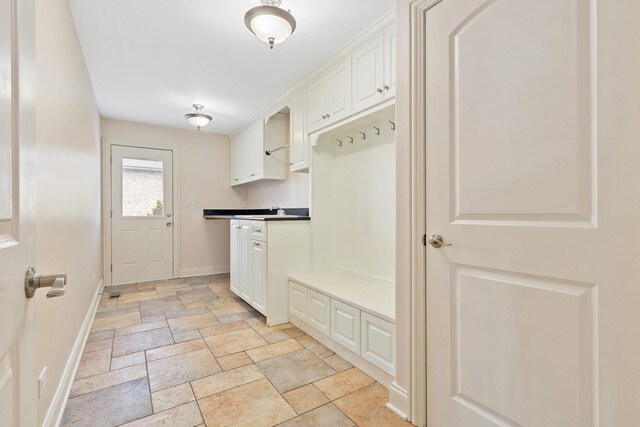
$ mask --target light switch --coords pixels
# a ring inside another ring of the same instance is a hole
[[[193,196],[188,196],[187,199],[187,204],[190,205],[196,205],[197,203],[197,198]]]

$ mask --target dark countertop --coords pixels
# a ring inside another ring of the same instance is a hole
[[[203,217],[210,220],[225,219],[242,219],[249,220],[272,221],[287,221],[310,220],[309,212],[309,208],[284,208],[285,212],[287,216],[279,217],[275,217],[278,209],[203,209]],[[273,215],[274,217],[263,218],[259,217],[262,215]],[[257,216],[254,218],[250,218],[246,216]]]

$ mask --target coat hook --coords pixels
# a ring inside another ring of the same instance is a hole
[[[348,138],[350,143],[352,144],[353,142],[353,138],[349,136],[346,137]]]
[[[338,146],[341,147],[343,146],[343,142],[341,140],[337,139],[335,140],[338,142]]]
[[[360,131],[358,132],[362,135],[361,139],[366,140],[366,134],[364,132]]]
[[[394,130],[396,129],[396,125],[395,122],[394,122],[390,120],[389,119],[389,123],[391,124],[391,129]]]
[[[376,135],[380,135],[380,129],[377,127],[373,126],[374,130],[375,128],[375,133]]]

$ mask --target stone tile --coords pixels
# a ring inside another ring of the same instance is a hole
[[[135,293],[140,292],[136,284],[127,284],[125,285],[118,285],[106,286],[103,291],[103,294],[108,295],[112,294],[117,292],[122,294],[129,293]]]
[[[195,308],[200,307],[206,307],[205,303],[201,301],[197,301],[199,302],[194,302],[185,304],[183,303],[187,309]]]
[[[112,349],[113,339],[111,338],[108,339],[104,339],[104,340],[88,342],[85,344],[84,353],[107,349]]]
[[[249,358],[247,354],[243,352],[233,354],[217,358],[218,361],[223,370],[227,371],[232,369],[254,363],[250,358]]]
[[[268,342],[272,344],[290,339],[291,337],[282,331],[275,331],[273,332],[267,333],[262,335],[263,338]]]
[[[379,383],[375,383],[343,397],[333,402],[337,407],[359,426],[366,427],[373,427],[382,425],[391,427],[396,426],[403,426],[410,427],[411,425],[396,415],[385,406],[388,400],[388,390]]]
[[[233,314],[229,315],[221,316],[217,317],[219,322],[223,324],[227,323],[231,323],[240,320],[242,320],[240,316],[237,314]]]
[[[137,290],[140,291],[148,291],[156,289],[156,281],[147,281],[149,282],[145,282],[137,283],[136,286]]]
[[[92,325],[91,332],[97,332],[129,326],[135,325],[141,323],[140,313],[136,311],[136,312],[94,319],[94,321]]]
[[[253,364],[220,373],[194,381],[191,384],[196,397],[198,400],[208,396],[228,390],[236,387],[245,384],[264,378],[263,373]]]
[[[84,352],[81,358],[75,378],[76,380],[107,372],[109,371],[111,356],[111,347],[108,348],[91,352]]]
[[[208,427],[217,426],[250,426],[254,427],[267,426],[272,426],[294,417],[296,413],[266,379],[263,379],[220,393],[207,397],[199,401],[201,411]]]
[[[224,356],[230,354],[262,346],[269,344],[258,335],[255,331],[249,328],[222,334],[206,337],[205,340],[213,352],[216,357]]]
[[[219,299],[218,295],[209,288],[205,287],[197,290],[181,291],[177,292],[179,297],[183,304],[188,304],[198,302],[210,301],[214,301]]]
[[[281,394],[332,375],[336,373],[331,367],[321,360],[307,349],[303,349],[297,351],[268,359],[256,364]]]
[[[148,363],[148,371],[152,392],[201,378],[212,375],[222,370],[208,348],[157,360]]]
[[[143,378],[127,382],[69,399],[66,408],[62,424],[64,426],[111,427],[146,416],[152,413],[148,382],[146,378]]]
[[[342,412],[333,404],[331,403],[325,405],[299,416],[279,425],[279,427],[306,427],[310,426],[319,427],[352,427],[356,425]],[[377,424],[377,426],[381,426],[385,424]]]
[[[112,371],[139,364],[146,362],[145,355],[143,351],[139,352],[133,353],[123,356],[117,357],[111,359],[111,366],[110,370]]]
[[[114,330],[107,330],[107,331],[91,333],[89,334],[87,339],[87,343],[104,340],[104,339],[113,338],[114,334]]]
[[[97,312],[94,319],[99,319],[107,317],[119,316],[119,315],[135,313],[139,313],[139,310],[137,306],[133,307],[125,308],[121,309],[117,309],[117,305],[116,308],[112,310],[107,311]],[[115,300],[117,304],[117,299]]]
[[[298,328],[294,326],[294,327],[286,329],[284,329],[284,333],[293,338],[295,338],[306,335],[305,332]]]
[[[216,281],[221,279],[221,275],[207,275],[205,276],[201,276],[186,278],[185,281],[190,284],[193,285],[207,285],[215,283]]]
[[[121,336],[114,339],[113,356],[116,357],[132,353],[168,345],[174,343],[172,335],[168,328],[163,328]]]
[[[338,372],[344,371],[353,367],[353,365],[338,355],[335,355],[322,359],[326,363]]]
[[[289,340],[276,343],[265,346],[252,349],[246,351],[247,355],[255,362],[257,362],[277,356],[299,350],[304,347],[294,339],[289,339]]]
[[[211,336],[234,331],[242,329],[251,328],[244,320],[240,320],[234,322],[216,325],[209,327],[200,329],[200,332],[203,337]]]
[[[211,313],[207,307],[195,307],[197,308],[186,309],[179,311],[169,312],[165,314],[166,318],[169,320],[178,318],[191,316],[199,314],[209,314]]]
[[[151,301],[143,301],[139,304],[140,314],[144,317],[160,314],[164,314],[169,312],[173,312],[185,310],[184,306],[178,297],[174,296],[173,297],[161,298]]]
[[[123,301],[119,298],[118,305],[118,309],[119,311],[128,310],[132,310],[139,311],[139,301]]]
[[[148,375],[144,364],[140,364],[134,366],[93,376],[74,381],[71,391],[70,397],[73,397],[92,392],[119,384],[146,377]]]
[[[177,292],[173,291],[166,291],[164,292],[157,292],[158,296],[158,298],[165,298],[175,296],[177,296]]]
[[[135,333],[157,329],[159,329],[167,327],[167,323],[166,320],[160,320],[155,322],[142,323],[138,325],[135,325],[122,328],[115,329],[115,335],[116,337],[130,334]]]
[[[295,389],[283,394],[283,396],[298,414],[302,414],[330,402],[329,399],[312,384],[308,384],[308,385]]]
[[[219,323],[213,314],[209,313],[204,313],[202,314],[198,314],[191,316],[177,318],[168,320],[169,326],[174,334],[175,333],[185,332],[191,330],[205,328],[219,324]]]
[[[159,293],[175,292],[182,291],[188,291],[192,290],[188,283],[184,282],[178,282],[176,283],[160,283],[155,286],[155,290]]]
[[[117,309],[117,299],[113,299],[103,296],[102,298],[101,296],[96,312],[98,313],[115,310]]]
[[[274,326],[267,326],[265,322],[265,318],[261,316],[259,318],[255,318],[247,319],[246,322],[255,330],[260,334],[264,334],[272,332],[286,329],[291,328],[292,325],[290,323],[286,323]]]
[[[146,353],[148,361],[158,360],[167,357],[173,356],[178,354],[187,353],[198,350],[207,349],[207,346],[204,340],[202,338],[194,340],[170,345],[149,350]]]
[[[202,337],[199,331],[197,330],[192,330],[190,331],[182,332],[173,334],[174,340],[177,344],[178,343],[186,341],[190,341],[194,339],[197,339]]]
[[[316,382],[313,384],[331,400],[337,399],[345,395],[360,389],[375,382],[375,380],[363,372],[359,369],[354,367],[350,369]]]
[[[152,401],[154,412],[160,412],[195,400],[191,385],[189,383],[185,383],[152,393]]]
[[[301,336],[295,339],[321,359],[323,359],[334,355],[335,353],[316,340],[312,336],[304,335],[306,336]]]
[[[161,321],[166,321],[164,314],[158,314],[156,315],[146,316],[141,318],[143,324],[144,323],[151,323]]]
[[[207,302],[207,306],[215,316],[223,316],[235,314],[240,314],[248,311],[249,309],[244,305],[236,301],[227,299],[221,299],[211,302]]]
[[[250,310],[243,313],[239,313],[238,315],[242,318],[240,319],[247,320],[252,318],[256,318],[262,315],[254,311]]]
[[[189,427],[199,425],[203,420],[196,402],[191,402],[138,420],[123,425],[129,427],[158,427],[163,426],[172,427],[176,426]]]
[[[154,289],[150,291],[146,291],[131,293],[127,293],[118,298],[118,307],[121,307],[121,305],[142,301],[157,299],[159,297]]]

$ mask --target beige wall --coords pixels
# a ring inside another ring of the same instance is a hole
[[[302,208],[309,207],[309,173],[290,173],[286,181],[269,181],[247,185],[248,201],[247,205],[251,208],[262,208],[281,207]]]
[[[180,155],[180,206],[181,216],[180,243],[181,260],[179,269],[182,276],[225,272],[229,272],[229,221],[205,221],[202,217],[202,210],[208,208],[247,208],[247,187],[230,187],[229,140],[227,136],[203,132],[108,119],[102,119],[102,137],[108,137],[178,144]],[[197,201],[196,205],[188,205],[187,200],[191,197],[195,197]]]
[[[36,241],[37,269],[39,273],[69,273],[66,296],[46,300],[44,291],[36,292],[37,367],[36,377],[47,366],[47,384],[37,404],[38,417],[40,425],[47,413],[102,275],[99,114],[67,0],[36,0],[36,58],[37,62],[36,149],[37,164],[36,183],[37,197],[36,220]]]

